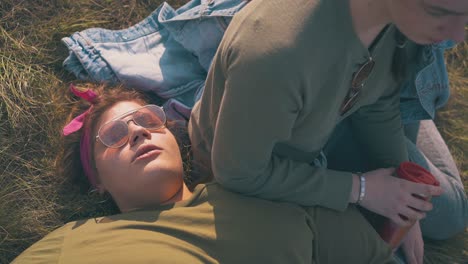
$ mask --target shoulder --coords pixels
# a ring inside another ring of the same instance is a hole
[[[226,63],[231,64],[237,62],[240,57],[243,61],[247,61],[257,64],[270,64],[275,61],[284,63],[299,56],[301,52],[298,48],[302,42],[306,41],[310,36],[304,33],[310,25],[309,21],[311,17],[314,17],[317,6],[323,1],[315,0],[294,0],[290,1],[274,0],[266,1],[254,1],[247,6],[236,15],[225,33],[220,49],[226,59]]]
[[[16,258],[12,263],[52,263],[57,263],[60,256],[66,235],[70,231],[72,227],[76,222],[71,222],[53,231],[37,242],[32,245]]]

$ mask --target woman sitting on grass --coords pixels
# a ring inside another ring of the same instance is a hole
[[[12,263],[380,263],[393,263],[391,251],[353,205],[345,211],[340,212],[320,207],[306,207],[285,203],[278,203],[232,193],[213,183],[199,185],[191,191],[184,182],[183,163],[177,140],[172,131],[180,133],[180,126],[166,119],[163,109],[155,105],[148,104],[148,99],[141,93],[119,87],[113,89],[98,87],[84,92],[71,88],[76,94],[92,104],[82,102],[71,112],[71,117],[77,116],[64,128],[65,150],[63,168],[66,176],[87,177],[90,184],[101,193],[109,192],[122,214],[72,222],[54,231],[21,254]]]

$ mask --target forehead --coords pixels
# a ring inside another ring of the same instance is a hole
[[[104,112],[101,116],[97,124],[97,128],[109,121],[121,115],[134,110],[143,106],[142,104],[132,101],[124,101],[116,104],[111,107]]]

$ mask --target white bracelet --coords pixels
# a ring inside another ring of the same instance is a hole
[[[357,205],[364,199],[365,195],[365,178],[363,173],[357,172],[359,173],[355,173],[359,176],[360,182],[360,188],[358,200],[356,202]]]

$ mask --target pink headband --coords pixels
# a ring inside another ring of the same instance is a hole
[[[80,157],[83,168],[86,175],[89,181],[94,188],[97,185],[96,176],[91,166],[91,137],[89,127],[83,127],[85,119],[91,110],[98,96],[96,93],[89,89],[85,91],[81,91],[76,88],[72,83],[69,88],[75,95],[91,103],[91,106],[83,113],[76,117],[68,124],[63,128],[63,135],[67,136],[83,128],[82,134],[80,142]]]

